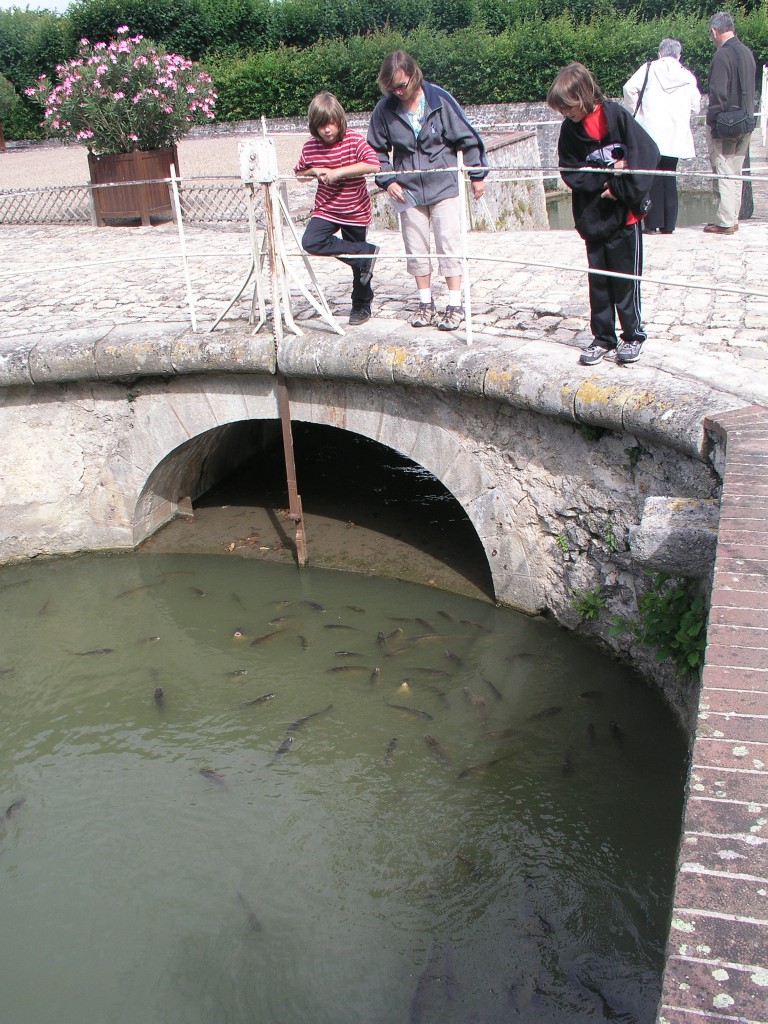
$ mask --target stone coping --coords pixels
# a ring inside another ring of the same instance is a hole
[[[134,381],[141,378],[228,372],[273,375],[278,369],[288,378],[316,378],[421,388],[495,400],[523,410],[578,424],[626,433],[667,446],[704,462],[712,446],[703,425],[704,417],[744,406],[742,399],[701,382],[684,381],[635,364],[622,382],[616,379],[616,366],[583,367],[573,361],[573,350],[546,340],[506,339],[503,350],[495,339],[479,335],[472,347],[451,336],[417,339],[403,321],[387,320],[367,323],[364,333],[342,339],[328,330],[314,330],[301,337],[285,337],[276,356],[273,338],[264,330],[255,335],[250,327],[231,327],[211,333],[194,333],[182,325],[147,324],[29,335],[0,341],[0,388],[92,381]]]

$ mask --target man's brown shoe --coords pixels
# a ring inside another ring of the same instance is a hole
[[[704,233],[727,234],[732,234],[738,231],[738,224],[730,226],[723,226],[711,223],[704,226]]]

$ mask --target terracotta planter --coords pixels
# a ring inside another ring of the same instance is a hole
[[[152,216],[174,216],[169,183],[153,180],[169,177],[172,163],[178,169],[177,150],[174,146],[152,151],[134,151],[129,153],[96,155],[88,153],[88,162],[91,181],[93,185],[112,184],[118,182],[140,182],[136,184],[107,188],[94,188],[92,193],[95,218],[97,226],[104,226],[107,220],[141,219],[142,225],[150,226]]]

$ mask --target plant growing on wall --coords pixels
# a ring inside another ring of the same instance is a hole
[[[44,105],[43,126],[49,134],[85,144],[91,151],[101,154],[127,153],[136,150],[155,150],[171,146],[195,125],[213,119],[216,96],[207,73],[183,57],[166,51],[140,35],[130,36],[128,26],[116,29],[116,38],[108,43],[80,39],[78,58],[57,66],[58,83],[54,84],[44,75],[25,93]]]
[[[597,617],[602,608],[606,606],[606,599],[600,586],[596,586],[593,588],[577,592],[569,589],[571,597],[570,605],[577,613],[581,619],[590,620]]]
[[[657,660],[671,659],[682,673],[695,673],[703,663],[706,644],[706,605],[694,581],[661,572],[653,575],[650,588],[638,599],[638,619],[633,621],[618,617],[614,619],[610,634],[615,635],[629,632],[641,642],[655,648]]]

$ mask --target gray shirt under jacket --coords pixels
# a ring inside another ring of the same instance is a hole
[[[367,138],[369,143],[377,153],[383,173],[376,176],[376,185],[385,190],[394,180],[415,197],[416,205],[427,206],[459,194],[456,173],[417,173],[394,176],[391,171],[434,171],[443,168],[457,168],[457,151],[463,151],[465,165],[487,167],[485,148],[480,136],[469,123],[461,107],[451,94],[425,79],[422,84],[425,100],[425,109],[421,130],[415,135],[399,99],[393,95],[383,97],[376,106],[371,117]],[[488,174],[488,170],[470,172],[471,179],[480,180]]]

